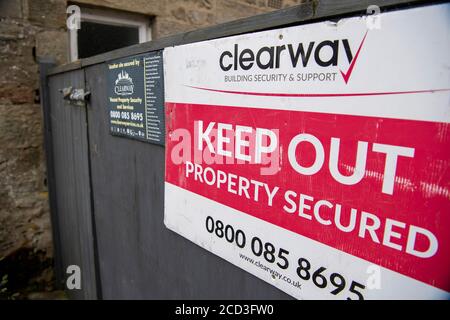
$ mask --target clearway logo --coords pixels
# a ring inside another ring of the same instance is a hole
[[[129,95],[133,94],[134,90],[134,86],[132,78],[129,75],[126,71],[122,70],[118,75],[116,80],[114,90],[116,94],[121,95]]]
[[[367,35],[367,31],[361,41],[355,54],[353,53],[348,39],[326,40],[319,43],[313,41],[306,43],[301,42],[296,45],[290,44],[285,44],[277,46],[266,46],[261,48],[256,52],[248,48],[243,49],[239,48],[238,44],[235,44],[233,52],[229,51],[225,51],[220,55],[219,62],[220,67],[223,71],[238,70],[249,70],[255,67],[263,70],[270,69],[279,69],[284,60],[281,58],[287,55],[293,68],[302,67],[306,68],[312,62],[321,67],[327,68],[330,67],[338,67],[343,80],[347,84],[354,69]],[[349,65],[345,72],[338,66],[339,59],[339,55],[343,48]],[[324,58],[324,50],[332,53],[326,54],[327,58]]]
[[[363,45],[365,40],[367,36],[367,32],[368,32],[367,30],[362,40],[354,57],[355,58],[349,59],[349,61],[350,65],[347,71],[348,72],[343,72],[340,68],[340,72],[346,84],[347,84],[353,71],[355,65],[358,58]],[[348,53],[349,51],[351,56],[351,52],[349,48],[348,51]]]

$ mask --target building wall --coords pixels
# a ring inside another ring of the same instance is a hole
[[[68,36],[66,28],[66,8],[68,4],[67,0],[0,0],[0,278],[7,268],[4,266],[21,260],[21,268],[27,265],[23,259],[32,259],[41,263],[27,264],[33,266],[32,270],[20,270],[31,277],[42,276],[42,270],[48,279],[51,275],[52,248],[49,211],[43,145],[41,108],[39,102],[38,57],[53,56],[59,64],[67,62],[68,52]],[[99,8],[119,10],[147,15],[152,19],[152,39],[250,16],[297,4],[303,0],[77,0],[68,3]]]

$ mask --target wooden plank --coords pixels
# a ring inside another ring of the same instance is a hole
[[[40,59],[39,64],[40,86],[40,99],[42,110],[43,124],[44,146],[46,154],[46,174],[48,195],[52,227],[52,240],[54,255],[54,266],[56,282],[56,285],[59,289],[62,285],[63,275],[61,256],[61,245],[59,229],[57,226],[59,226],[56,202],[56,191],[57,193],[54,170],[54,156],[50,112],[51,108],[50,101],[50,95],[47,77],[49,70],[55,66],[55,61],[52,59]]]
[[[72,290],[68,292],[71,297],[77,299],[93,299],[97,298],[93,233],[91,215],[91,198],[88,155],[88,145],[86,115],[85,107],[74,106],[63,100],[62,93],[58,91],[65,87],[71,86],[79,88],[84,86],[84,70],[77,70],[72,72],[49,77],[50,97],[50,125],[52,129],[52,137],[55,184],[57,188],[56,197],[56,212],[58,216],[55,227],[59,230],[60,251],[61,267],[65,276],[65,271],[69,265],[78,265],[81,269],[81,290]]]
[[[369,5],[377,5],[383,10],[408,7],[431,3],[430,1],[420,0],[367,0],[363,1],[357,0],[344,0],[340,1],[330,0],[316,0],[295,6],[247,18],[240,19],[209,27],[195,30],[115,50],[88,58],[83,59],[70,64],[58,67],[52,70],[50,74],[55,74],[104,62],[109,60],[161,49],[166,47],[214,39],[234,35],[302,24],[313,21],[315,22],[328,19],[334,19],[339,16],[350,16],[358,14],[365,14]]]
[[[53,75],[70,71],[80,69],[81,67],[81,60],[76,60],[76,61],[69,63],[60,65],[55,67],[48,71],[48,76]]]

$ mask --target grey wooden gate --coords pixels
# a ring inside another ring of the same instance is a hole
[[[79,265],[82,273],[82,289],[68,291],[72,298],[83,299],[105,298],[110,299],[289,299],[286,294],[248,273],[212,254],[165,228],[164,223],[164,147],[110,135],[109,116],[106,106],[106,61],[181,44],[326,19],[365,13],[368,5],[375,4],[386,10],[412,4],[417,5],[423,1],[329,1],[314,1],[295,7],[210,28],[178,35],[118,50],[55,68],[47,75],[43,90],[48,89],[48,98],[43,99],[45,124],[49,182],[58,273],[62,279],[68,265]],[[63,99],[60,89],[70,86],[88,89],[91,93],[90,101],[83,106],[74,106]]]
[[[58,229],[59,241],[63,248],[57,253],[64,266],[64,270],[70,265],[78,265],[82,271],[82,290],[76,290],[72,292],[73,298],[84,298],[91,299],[97,297],[95,268],[92,214],[91,205],[91,193],[89,171],[88,136],[87,115],[85,107],[73,106],[63,99],[59,89],[70,86],[83,87],[85,82],[85,75],[84,70],[75,70],[69,73],[59,74],[51,77],[48,84],[50,89],[49,100],[50,110],[49,125],[52,130],[51,141],[53,148],[53,171],[57,190],[53,190],[56,194],[55,208],[58,214],[57,219],[52,219],[53,227]]]

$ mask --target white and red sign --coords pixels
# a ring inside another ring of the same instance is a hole
[[[164,52],[166,119],[165,223],[168,228],[297,298],[342,299],[449,298],[450,284],[450,89],[450,4],[440,4],[381,14],[379,29],[368,29],[366,17],[358,17],[256,33],[168,48]]]

